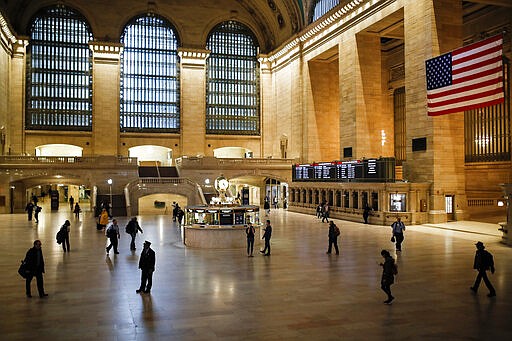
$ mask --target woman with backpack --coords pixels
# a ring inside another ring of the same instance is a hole
[[[67,219],[60,229],[59,233],[61,234],[61,242],[64,252],[70,252],[69,234],[70,232],[70,221],[68,220]]]

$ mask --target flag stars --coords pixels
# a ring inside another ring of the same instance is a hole
[[[431,90],[451,85],[452,83],[452,62],[451,64],[452,57],[451,53],[448,53],[432,59],[426,61],[427,79],[427,89]]]

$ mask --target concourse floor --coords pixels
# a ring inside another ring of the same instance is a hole
[[[129,251],[129,237],[124,230],[128,217],[120,217],[121,237],[119,255],[105,255],[106,238],[96,228],[94,217],[87,211],[77,222],[66,209],[56,213],[41,213],[39,225],[29,221],[24,214],[0,215],[0,265],[1,269],[0,312],[0,340],[231,340],[512,340],[512,249],[500,243],[500,234],[470,222],[458,223],[454,230],[447,225],[411,226],[407,228],[402,252],[397,255],[390,240],[390,228],[335,220],[341,230],[340,255],[327,255],[327,226],[313,216],[277,210],[269,215],[273,226],[272,255],[266,258],[256,251],[254,259],[247,257],[244,249],[222,250],[189,249],[183,246],[181,229],[171,222],[169,216],[138,216],[145,233],[137,237],[137,252]],[[44,279],[47,298],[39,299],[34,278],[32,285],[33,298],[25,297],[24,280],[16,273],[19,263],[35,239],[41,239],[46,267]],[[497,271],[489,277],[497,290],[497,297],[489,299],[483,282],[476,296],[469,291],[477,273],[472,269],[475,245],[480,239],[493,254]],[[140,282],[140,271],[136,268],[144,239],[151,241],[157,260],[151,295],[134,293]],[[396,298],[392,305],[382,304],[386,297],[380,289],[380,249],[389,249],[397,260],[399,273],[392,289]],[[66,218],[71,221],[71,253],[64,253],[55,240],[55,234]]]

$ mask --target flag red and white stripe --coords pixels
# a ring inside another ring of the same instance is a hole
[[[427,107],[429,116],[435,116],[475,109],[504,102],[502,53],[503,37],[499,35],[463,47],[446,54],[426,61],[427,83]]]

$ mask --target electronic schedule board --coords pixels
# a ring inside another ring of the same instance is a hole
[[[332,182],[395,182],[395,158],[367,158],[359,160],[323,162],[307,164],[297,164],[292,167],[292,181],[312,181],[317,182],[321,181]]]

